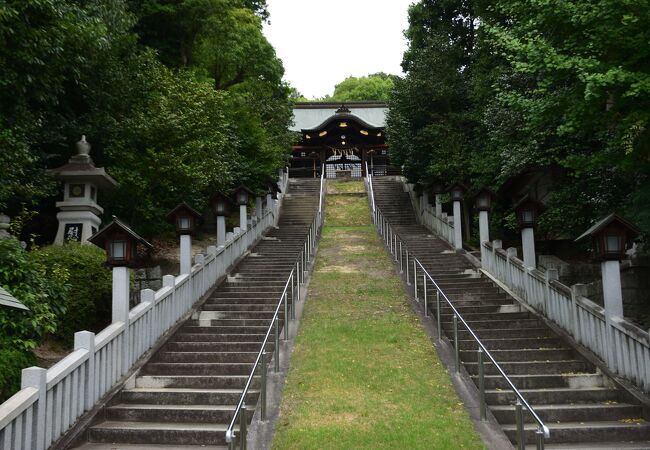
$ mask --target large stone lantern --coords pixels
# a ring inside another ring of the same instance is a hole
[[[226,216],[230,215],[230,210],[232,202],[229,197],[219,192],[213,194],[210,200],[210,203],[214,209],[217,220],[217,246],[219,247],[224,245],[226,241],[226,224],[225,220]]]
[[[524,266],[529,267],[536,268],[536,258],[534,230],[536,226],[538,217],[544,209],[544,204],[526,194],[514,207],[515,213],[521,233],[523,257]]]
[[[64,182],[64,199],[56,204],[60,211],[57,215],[59,225],[54,244],[60,245],[67,241],[86,242],[98,230],[101,223],[100,217],[103,213],[103,209],[97,204],[98,190],[102,189],[107,190],[113,188],[117,185],[116,181],[106,173],[104,169],[96,167],[89,154],[91,146],[82,135],[81,140],[76,143],[77,154],[70,158],[66,165],[47,171],[51,176]]]
[[[467,188],[461,183],[455,183],[448,189],[453,203],[454,246],[456,250],[462,250],[462,230],[461,207],[461,203]]]
[[[201,217],[201,214],[185,202],[182,202],[166,215],[167,221],[175,225],[177,235],[180,237],[180,274],[190,274],[192,265],[192,236],[195,232],[196,228],[196,224]]]
[[[240,207],[240,229],[242,232],[247,230],[247,205],[249,197],[256,194],[247,187],[242,184],[234,190],[236,202]]]

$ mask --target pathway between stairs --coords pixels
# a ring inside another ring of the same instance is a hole
[[[401,283],[373,227],[365,196],[350,194],[329,194],[327,198],[326,219],[314,272],[309,288],[302,322],[291,361],[273,447],[277,449],[448,449],[479,449],[483,445],[432,346],[410,305]],[[330,181],[330,187],[336,192],[364,191],[362,182],[348,182],[343,185]]]

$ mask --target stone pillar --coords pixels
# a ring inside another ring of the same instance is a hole
[[[454,221],[453,219],[454,229],[454,246],[456,250],[462,249],[462,230],[461,207],[461,201],[453,201],[453,215]]]
[[[262,202],[262,198],[261,196],[257,196],[256,199],[256,205],[255,203],[256,211],[256,216],[258,219],[262,217],[263,213]]]
[[[480,241],[481,245],[484,241],[489,241],[489,220],[487,211],[479,211],[479,229]]]
[[[222,246],[225,244],[226,240],[226,229],[225,216],[222,216],[218,215],[217,218],[217,246]]]
[[[524,267],[536,268],[535,244],[534,233],[534,229],[530,227],[526,227],[521,229],[522,246]]]
[[[267,193],[266,198],[266,207],[267,211],[272,209],[273,202],[272,195],[271,193]]]
[[[247,231],[247,205],[243,204],[245,205],[240,205],[240,224],[239,228],[243,231]]]
[[[192,240],[191,235],[187,234],[188,235],[180,235],[180,274],[190,274],[192,265]]]
[[[435,197],[435,210],[436,216],[440,218],[442,215],[442,207],[441,196],[440,194],[436,194]]]
[[[422,193],[423,203],[423,210],[424,212],[429,205],[429,197],[427,192],[426,191]]]
[[[616,316],[620,317],[624,317],[623,312],[623,305],[620,272],[620,264],[618,260],[608,260],[602,262],[601,265],[603,293],[605,312],[608,317]]]
[[[112,276],[112,324],[123,320],[126,324],[128,320],[129,306],[129,293],[130,279],[129,268],[121,266],[119,267],[113,267]]]

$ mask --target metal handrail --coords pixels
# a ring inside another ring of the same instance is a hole
[[[320,189],[319,204],[319,208],[318,213],[320,218],[322,215],[322,211],[324,192],[323,193],[324,180],[325,168],[325,164],[323,164],[321,170]]]
[[[245,400],[258,367],[261,367],[262,375],[260,395],[261,411],[261,419],[265,421],[266,411],[266,348],[271,334],[275,328],[274,371],[279,372],[279,316],[280,309],[284,303],[284,340],[289,340],[289,319],[294,320],[296,300],[300,298],[300,285],[304,280],[304,272],[307,264],[311,259],[321,223],[319,215],[315,215],[308,232],[302,249],[296,259],[295,266],[290,273],[277,305],[272,319],[245,385],[230,423],[225,433],[226,441],[230,450],[235,450],[235,433],[234,428],[239,417],[240,421],[240,450],[246,450],[246,439],[247,411]],[[290,284],[292,295],[291,308],[289,311],[288,296]],[[324,193],[321,186],[321,195]]]
[[[537,437],[537,449],[544,450],[544,439],[550,437],[550,430],[526,400],[472,329],[439,286],[417,258],[411,253],[414,266],[413,280],[416,300],[418,295],[417,290],[417,265],[421,268],[423,275],[429,279],[436,289],[436,313],[438,325],[438,338],[441,339],[440,296],[444,299],[453,312],[455,359],[456,371],[459,372],[458,320],[462,323],[478,345],[480,408],[481,419],[486,420],[486,408],[484,382],[484,355],[494,364],[498,372],[505,380],[518,400],[515,405],[516,413],[518,444],[519,449],[524,449],[525,445],[523,417],[523,406],[527,410],[538,424]],[[375,222],[379,231],[390,246],[391,255],[397,252],[397,239],[399,239],[399,257],[400,267],[403,267],[403,250],[406,249],[406,256],[407,284],[409,280],[409,250],[403,238],[392,227],[385,218],[378,206],[375,212]],[[424,299],[424,314],[428,316],[428,309],[426,279],[423,279]],[[372,189],[372,181],[370,177],[369,184]]]
[[[372,207],[373,213],[375,213],[376,208],[374,196],[374,189],[372,184],[372,180],[373,176],[371,172],[369,172],[368,167],[367,160],[365,163],[366,172],[370,194],[371,205]]]

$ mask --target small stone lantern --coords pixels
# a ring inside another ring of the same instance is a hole
[[[89,238],[88,241],[105,250],[107,259],[106,264],[112,268],[112,311],[113,323],[121,321],[128,321],[129,303],[129,292],[130,280],[129,267],[135,267],[137,260],[137,246],[141,245],[147,248],[152,248],[153,246],[124,223],[114,216],[113,221]]]
[[[489,213],[491,210],[493,200],[496,196],[492,191],[486,188],[482,188],[475,196],[475,204],[476,208],[479,212],[479,230],[480,242],[489,241]]]
[[[639,228],[625,219],[613,213],[602,219],[575,240],[579,241],[591,237],[595,251],[595,259],[601,262],[601,269],[605,310],[608,316],[614,316],[623,317],[623,310],[622,291],[620,277],[620,260],[624,258],[628,243],[632,241],[640,232]]]
[[[456,250],[462,250],[462,230],[461,207],[461,202],[466,191],[466,189],[464,185],[460,183],[454,183],[449,189],[450,194],[453,202],[454,245]]]
[[[115,180],[107,174],[103,168],[97,168],[89,154],[91,147],[83,135],[76,145],[77,154],[69,159],[68,163],[60,167],[47,171],[55,178],[64,182],[64,200],[55,204],[61,210],[57,215],[59,225],[54,244],[60,245],[67,241],[87,242],[91,236],[96,233],[101,223],[100,217],[103,213],[103,209],[97,204],[97,193],[100,188],[106,190],[114,188],[117,184]]]
[[[535,268],[536,264],[534,229],[536,225],[538,217],[544,209],[544,205],[537,200],[532,198],[526,194],[514,207],[518,225],[521,231],[522,241],[523,261],[525,266]]]
[[[226,230],[225,217],[230,215],[230,211],[232,202],[228,197],[221,193],[217,192],[211,197],[210,202],[216,214],[217,220],[217,246],[223,246],[226,241]]]
[[[192,236],[195,231],[197,221],[201,218],[201,214],[184,202],[180,202],[166,217],[167,221],[175,225],[177,234],[180,238],[180,274],[190,274],[192,265]]]
[[[234,190],[236,202],[240,207],[240,230],[243,232],[247,230],[247,205],[249,197],[256,195],[251,190],[242,184]]]

